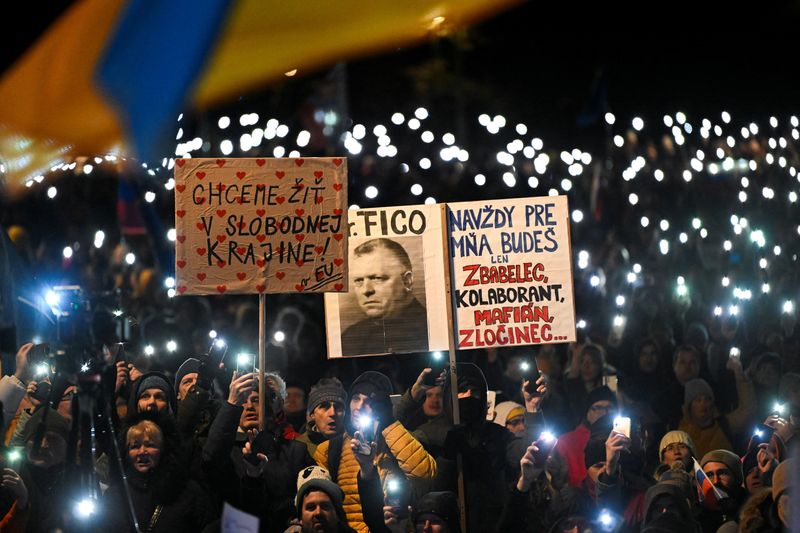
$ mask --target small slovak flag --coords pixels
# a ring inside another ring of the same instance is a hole
[[[697,482],[698,500],[706,507],[713,510],[720,510],[720,501],[728,496],[725,492],[714,485],[702,469],[699,463],[693,457],[695,478]]]

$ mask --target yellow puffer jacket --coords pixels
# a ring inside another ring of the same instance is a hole
[[[377,454],[375,461],[382,483],[385,483],[387,477],[394,465],[395,460],[405,475],[411,479],[433,479],[437,472],[436,460],[427,453],[423,447],[403,426],[400,422],[395,422],[381,431],[389,451]],[[345,494],[343,504],[349,525],[360,533],[368,533],[369,529],[364,522],[358,491],[357,476],[360,468],[350,446],[352,437],[345,434],[342,444],[342,451],[336,481]],[[324,468],[328,468],[328,452],[330,441],[325,441],[318,446],[314,455],[315,461]]]

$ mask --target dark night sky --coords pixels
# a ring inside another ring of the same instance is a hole
[[[795,37],[800,26],[800,3],[784,1],[747,5],[680,1],[650,4],[619,2],[592,3],[596,4],[530,2],[481,23],[469,32],[471,49],[455,51],[449,44],[427,44],[352,62],[348,66],[350,98],[354,111],[372,112],[403,101],[408,96],[409,70],[438,55],[449,61],[451,72],[456,59],[461,77],[482,88],[483,92],[468,101],[491,107],[487,112],[515,112],[523,119],[569,134],[578,114],[586,105],[598,76],[606,86],[608,108],[620,114],[650,114],[654,119],[679,109],[692,114],[716,114],[724,108],[748,118],[796,111],[800,100],[800,77],[797,73],[798,47]],[[71,1],[53,0],[44,3],[24,2],[12,31],[3,32],[0,42],[0,70],[5,70]]]

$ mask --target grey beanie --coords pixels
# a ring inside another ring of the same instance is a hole
[[[317,406],[325,402],[340,403],[344,408],[347,403],[347,394],[341,382],[336,377],[331,378],[321,378],[311,389],[308,397],[307,414],[311,414]]]
[[[174,388],[177,390],[179,389],[180,383],[184,376],[191,373],[198,373],[201,362],[199,359],[190,357],[183,362],[178,369],[175,376]]]
[[[714,393],[709,385],[704,379],[698,378],[689,381],[685,385],[685,394],[684,405],[690,405],[698,396],[705,395],[711,398],[713,402],[715,399]]]

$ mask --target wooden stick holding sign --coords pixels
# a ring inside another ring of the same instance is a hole
[[[175,160],[176,290],[178,296],[198,295],[258,294],[259,298],[259,340],[258,359],[260,411],[259,426],[264,428],[266,351],[267,344],[266,293],[342,292],[347,290],[347,163],[345,158],[195,158]]]

